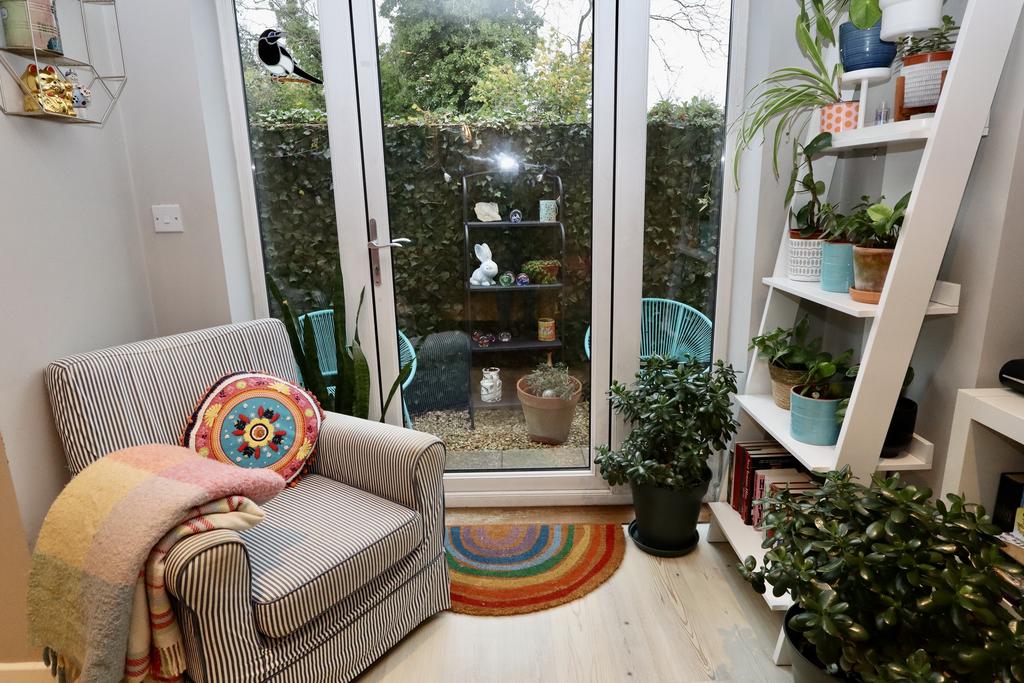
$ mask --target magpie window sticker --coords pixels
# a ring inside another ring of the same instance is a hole
[[[272,28],[264,31],[260,36],[257,48],[257,55],[260,61],[275,79],[284,82],[294,82],[321,85],[322,80],[306,72],[301,68],[282,42],[284,35],[283,31]]]

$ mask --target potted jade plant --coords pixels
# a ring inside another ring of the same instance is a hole
[[[819,281],[821,272],[823,234],[833,230],[836,220],[835,206],[823,200],[826,190],[825,182],[815,179],[813,168],[813,157],[831,145],[832,137],[830,133],[820,133],[807,144],[794,143],[794,157],[799,160],[794,164],[785,203],[789,206],[797,194],[808,199],[799,209],[791,210],[791,226],[789,232],[787,270],[788,278],[799,281]]]
[[[920,34],[942,26],[942,7],[944,0],[878,0],[878,4],[882,14],[881,18],[882,22],[880,35],[883,40],[895,40],[903,36]]]
[[[849,291],[853,300],[864,303],[878,303],[888,272],[897,242],[901,232],[910,196],[908,192],[892,208],[882,202],[883,198],[871,204],[867,197],[862,197],[862,201],[846,219],[846,227],[855,245],[853,249],[854,285]]]
[[[808,368],[800,383],[791,390],[790,433],[793,438],[803,443],[824,446],[835,445],[838,439],[842,420],[836,418],[843,399],[849,396],[851,383],[849,378],[852,350],[848,350],[836,358],[827,352],[821,352],[808,364]]]
[[[534,371],[517,381],[517,394],[523,408],[529,439],[535,442],[554,445],[563,443],[568,439],[577,404],[581,398],[582,388],[581,381],[569,374],[567,367],[563,363],[551,366],[541,362]]]
[[[953,50],[959,29],[950,15],[942,16],[941,24],[937,29],[919,37],[908,37],[899,45],[898,56],[901,65],[897,88],[895,114],[896,120],[907,118],[911,114],[934,112],[938,102],[946,72],[949,68],[953,55]]]
[[[825,474],[819,490],[778,491],[763,501],[766,552],[761,566],[750,556],[738,567],[741,574],[759,594],[770,588],[777,597],[788,592],[795,602],[785,617],[785,633],[793,652],[792,671],[796,683],[828,680],[933,683],[960,681],[1024,681],[1024,624],[1016,612],[1003,604],[1020,605],[1022,568],[1003,555],[997,529],[983,507],[967,503],[950,493],[946,502],[931,499],[931,491],[903,481],[898,474],[886,479],[876,474],[869,487],[853,481],[848,468]]]
[[[790,410],[790,396],[792,387],[800,383],[807,371],[811,362],[821,354],[822,339],[818,338],[808,341],[809,321],[805,315],[793,328],[777,328],[771,332],[754,337],[750,342],[749,349],[756,349],[761,357],[767,361],[772,385],[773,400],[777,406],[786,410]]]
[[[806,115],[819,110],[819,131],[834,133],[856,127],[858,118],[859,101],[843,102],[840,86],[842,68],[839,63],[827,64],[825,58],[825,46],[835,42],[834,32],[827,16],[818,13],[813,20],[806,8],[802,7],[796,26],[796,35],[798,44],[810,67],[784,67],[772,72],[753,89],[756,94],[735,123],[738,127],[737,144],[734,160],[734,177],[738,186],[739,161],[743,152],[770,135],[773,142],[773,166],[775,174],[779,175],[779,154],[783,139],[790,136],[796,139],[806,124]],[[822,3],[818,0],[812,0],[815,8]]]
[[[736,375],[731,366],[719,360],[709,368],[706,362],[692,360],[682,361],[655,355],[641,360],[641,367],[631,388],[614,381],[610,391],[611,406],[630,425],[630,431],[617,451],[605,446],[597,448],[596,461],[604,478],[612,485],[630,483],[636,519],[629,526],[630,536],[641,550],[660,556],[679,556],[695,548],[699,538],[696,527],[702,501],[713,473],[706,462],[712,455],[724,449],[737,428],[730,396],[736,392]]]

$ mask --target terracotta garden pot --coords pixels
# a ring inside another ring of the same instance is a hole
[[[853,250],[854,280],[854,286],[850,288],[850,296],[856,301],[863,303],[878,303],[894,253],[894,249],[889,249],[855,246]]]
[[[525,377],[517,381],[517,394],[523,409],[530,441],[554,445],[565,443],[568,438],[571,428],[576,406],[580,399],[583,385],[576,377],[568,377],[575,387],[572,397],[568,400],[555,397],[541,397],[530,394],[524,388]]]
[[[785,410],[790,410],[790,395],[792,388],[801,382],[805,373],[799,370],[793,370],[780,368],[773,365],[769,364],[769,374],[771,379],[773,400],[776,405]]]
[[[945,74],[948,70],[953,56],[953,51],[942,51],[909,56],[904,59],[899,75],[904,78],[904,86],[903,107],[913,109],[930,108],[933,112],[939,100]]]

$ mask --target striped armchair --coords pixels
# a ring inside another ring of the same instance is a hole
[[[433,436],[329,412],[322,428],[313,472],[265,505],[265,522],[245,531],[218,530],[189,537],[173,547],[168,556],[166,580],[185,639],[188,677],[196,683],[266,681],[349,681],[420,623],[450,605],[448,576],[442,550],[444,445]],[[56,424],[73,475],[107,452],[145,443],[177,443],[185,420],[206,388],[227,373],[244,370],[263,371],[295,381],[296,369],[286,332],[279,320],[267,319],[176,335],[65,358],[47,367],[46,379]]]

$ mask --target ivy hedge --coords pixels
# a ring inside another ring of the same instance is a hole
[[[469,210],[476,201],[496,201],[503,216],[517,207],[527,219],[537,219],[539,199],[557,196],[549,171],[562,179],[566,244],[566,264],[562,337],[570,364],[583,358],[583,337],[591,316],[591,280],[602,275],[592,271],[592,132],[589,124],[569,123],[523,124],[489,120],[476,122],[404,123],[384,126],[391,235],[413,239],[410,247],[393,250],[398,326],[410,336],[465,327],[466,266],[464,249],[462,175],[492,168],[493,158],[502,151],[533,165],[518,175],[489,175],[471,187]],[[722,110],[711,102],[696,100],[686,105],[652,109],[649,123],[645,221],[644,295],[672,298],[709,313],[713,305],[723,130]],[[323,307],[323,292],[338,269],[338,244],[326,124],[322,113],[302,110],[261,115],[250,125],[266,267],[303,310]],[[546,293],[528,297],[490,294],[473,295],[473,317],[484,332],[506,328],[529,335],[538,315],[558,315],[557,295]],[[552,230],[519,228],[510,231],[490,229],[470,236],[472,242],[487,242],[501,271],[518,272],[525,260],[558,257],[559,244]],[[470,249],[469,273],[478,264]]]

